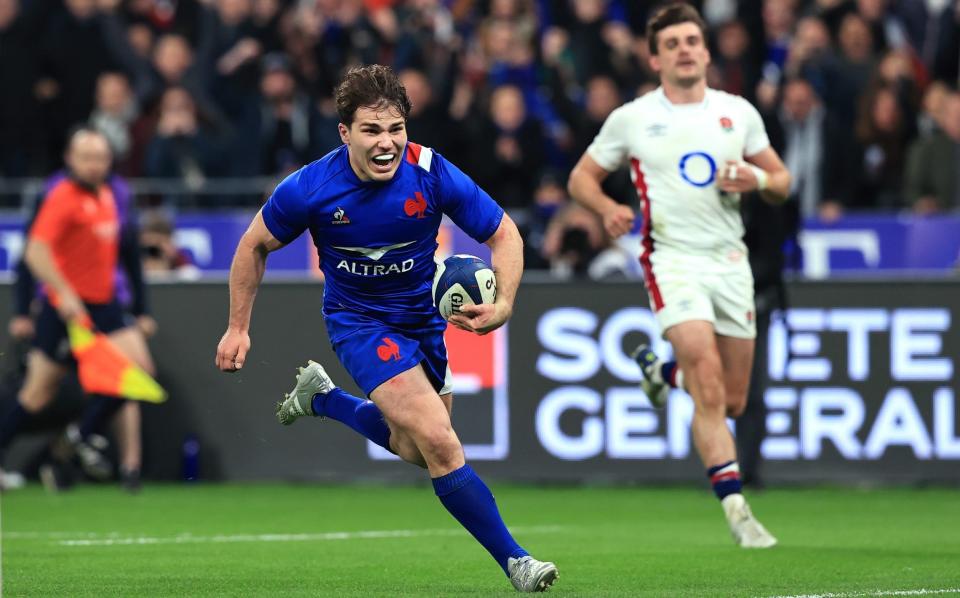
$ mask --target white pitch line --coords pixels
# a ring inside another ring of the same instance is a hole
[[[896,596],[918,596],[944,594],[960,594],[960,588],[938,589],[927,589],[908,590],[884,590],[872,591],[850,592],[792,595],[772,596],[767,598],[848,598],[871,597]]]
[[[200,536],[185,534],[163,537],[141,536],[124,536],[115,532],[101,535],[94,533],[76,532],[73,539],[58,539],[71,534],[67,532],[9,532],[3,535],[6,539],[50,539],[60,546],[75,547],[143,545],[261,542],[295,542],[328,541],[363,539],[382,539],[420,537],[458,536],[467,533],[461,529],[409,529],[405,530],[368,530],[337,532],[282,534],[247,534]],[[531,526],[510,529],[516,533],[555,533],[564,530],[559,526]]]

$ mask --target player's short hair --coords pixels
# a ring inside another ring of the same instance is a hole
[[[352,123],[356,112],[360,107],[378,108],[390,106],[395,107],[404,119],[408,117],[411,105],[405,89],[392,69],[386,66],[376,64],[367,66],[351,68],[336,89],[335,96],[338,115],[341,122],[349,127]]]
[[[687,22],[691,22],[699,26],[705,42],[707,38],[707,25],[695,7],[684,2],[672,2],[655,11],[647,23],[646,33],[650,54],[655,56],[658,52],[657,45],[659,32],[667,27]]]

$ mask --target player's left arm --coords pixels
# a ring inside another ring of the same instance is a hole
[[[791,184],[791,174],[775,150],[770,146],[754,155],[746,157],[747,162],[760,170],[759,173],[752,168],[748,169],[755,180],[756,188],[764,199],[770,203],[777,204],[784,202],[788,197]]]
[[[769,146],[756,154],[745,158],[746,162],[739,162],[728,160],[718,181],[719,190],[729,193],[741,193],[753,191],[758,191],[764,199],[770,203],[777,204],[781,203],[788,198],[791,180],[790,173],[776,152]]]
[[[523,242],[516,225],[505,211],[495,233],[484,243],[491,248],[491,263],[496,276],[497,290],[495,303],[463,306],[460,315],[451,316],[449,322],[462,329],[484,335],[500,327],[510,318],[523,269]]]

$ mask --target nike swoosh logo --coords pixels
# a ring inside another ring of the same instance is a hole
[[[390,251],[413,244],[416,241],[410,241],[378,248],[356,247],[348,247],[332,246],[333,248],[358,253],[375,261],[377,261]]]

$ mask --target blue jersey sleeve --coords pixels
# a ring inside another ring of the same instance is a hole
[[[301,172],[297,171],[291,174],[280,183],[263,207],[262,214],[264,222],[268,229],[275,238],[285,244],[290,243],[306,230],[309,224],[309,219],[307,199],[301,188],[300,179]]]
[[[433,162],[439,181],[439,191],[442,209],[463,231],[479,242],[486,242],[496,231],[502,219],[504,211],[495,201],[468,176],[450,162],[435,154]]]

